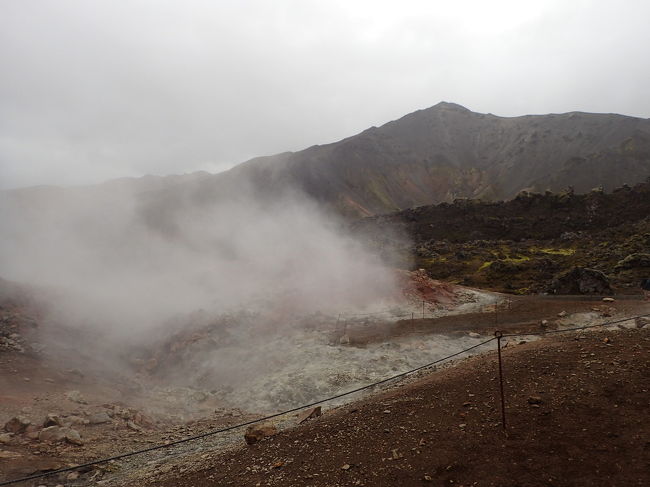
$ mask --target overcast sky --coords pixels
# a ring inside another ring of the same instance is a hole
[[[218,172],[250,158],[334,141],[444,100],[461,104],[472,110],[506,116],[579,110],[650,117],[650,2],[643,0],[434,1],[184,0],[1,0],[0,9],[0,188],[42,184],[87,184],[117,177],[207,171]]]

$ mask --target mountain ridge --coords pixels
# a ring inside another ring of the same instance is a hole
[[[198,200],[217,200],[247,188],[262,196],[272,196],[288,191],[301,191],[326,207],[349,217],[360,217],[388,213],[414,207],[452,201],[458,198],[471,198],[492,201],[512,199],[521,191],[560,191],[570,186],[578,192],[584,192],[601,185],[608,191],[624,184],[635,184],[650,176],[650,120],[622,115],[579,112],[509,117],[474,112],[456,103],[441,102],[428,108],[412,112],[378,127],[372,127],[339,141],[309,147],[303,150],[253,158],[221,173],[162,177],[154,181],[131,180],[124,183],[165,198],[175,191],[195,194]]]
[[[580,193],[601,185],[610,190],[623,184],[640,182],[650,175],[650,121],[625,115],[576,112],[557,114],[508,117],[476,113],[455,103],[441,102],[429,108],[413,112],[379,127],[373,127],[334,143],[309,147],[305,150],[252,159],[226,172],[229,176],[247,174],[257,187],[272,191],[284,186],[297,187],[320,202],[350,216],[365,216],[387,213],[412,207],[451,201],[457,198],[477,198],[489,200],[511,199],[522,190],[561,190],[571,185]]]

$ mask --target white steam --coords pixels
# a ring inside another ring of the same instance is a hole
[[[94,188],[21,190],[0,194],[0,278],[57,289],[57,301],[53,307],[59,320],[69,325],[108,330],[114,339],[142,340],[169,321],[172,316],[201,309],[216,313],[244,309],[302,313],[364,308],[385,297],[396,296],[392,274],[379,260],[343,231],[343,225],[307,198],[294,193],[275,198],[260,197],[247,187],[237,187],[236,197],[206,198],[197,193],[195,186],[180,186],[152,192],[120,191],[113,186],[99,186]]]

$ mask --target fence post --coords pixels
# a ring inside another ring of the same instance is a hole
[[[495,331],[495,336],[497,339],[498,354],[499,376],[500,389],[501,405],[501,412],[502,426],[505,431],[506,429],[506,422],[505,405],[504,390],[503,375],[502,362],[501,345],[501,341],[503,334],[500,330]]]
[[[422,303],[422,317],[424,320],[425,314],[425,300],[423,300]]]

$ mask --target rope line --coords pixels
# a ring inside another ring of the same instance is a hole
[[[470,351],[497,339],[491,338],[473,346],[418,367],[370,384],[365,385],[336,395],[261,418],[216,430],[209,431],[195,436],[188,437],[165,444],[158,445],[113,456],[71,467],[46,472],[12,480],[0,482],[0,486],[5,486],[67,472],[74,471],[109,462],[158,450],[170,448],[177,445],[201,439],[272,419],[343,397],[404,377]]]

